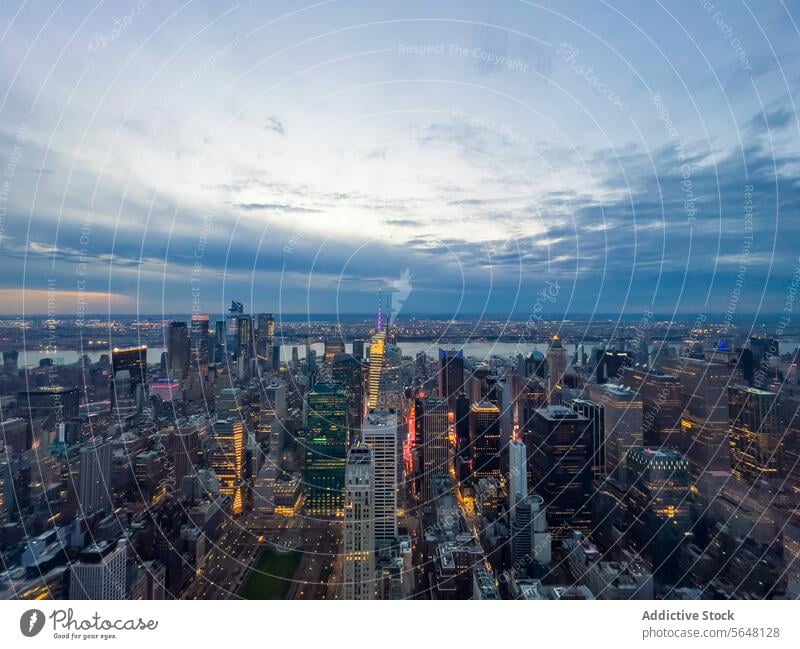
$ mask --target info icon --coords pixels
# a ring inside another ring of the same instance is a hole
[[[20,629],[23,635],[27,637],[34,637],[42,631],[45,623],[45,615],[40,611],[35,609],[31,609],[24,612],[20,619]]]

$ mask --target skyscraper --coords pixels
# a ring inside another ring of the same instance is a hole
[[[186,322],[174,321],[169,324],[168,345],[168,367],[169,375],[178,378],[185,378],[188,373],[190,354],[190,341]]]
[[[345,353],[345,345],[342,339],[330,339],[326,338],[324,345],[324,361],[329,367],[332,366],[334,359],[337,355]]]
[[[532,465],[532,484],[530,488],[543,497],[546,506],[548,522],[554,529],[554,538],[563,538],[568,528],[588,532],[591,527],[591,514],[590,503],[592,479],[591,430],[588,419],[563,406],[550,406],[536,411],[533,424],[533,433],[527,444],[530,461]]]
[[[690,465],[693,480],[697,481],[704,471],[730,471],[731,463],[728,437],[729,415],[727,387],[738,383],[738,370],[725,358],[721,360],[713,354],[708,358],[690,358],[668,359],[663,364],[664,371],[680,379],[684,410],[680,425],[689,446],[686,457]]]
[[[383,367],[386,342],[385,332],[378,332],[372,336],[369,352],[368,398],[368,404],[370,409],[378,408],[378,403]]]
[[[421,491],[421,498],[423,506],[432,507],[434,497],[433,478],[438,475],[448,475],[450,466],[449,453],[448,424],[448,406],[446,400],[434,397],[430,397],[425,399],[417,400],[415,408],[417,442],[421,452],[421,466],[422,470]]]
[[[625,454],[629,448],[642,444],[642,402],[635,391],[608,383],[603,385],[589,384],[589,395],[591,400],[602,405],[604,417],[606,474],[624,484],[625,480]]]
[[[573,399],[564,404],[588,419],[591,432],[592,470],[594,478],[600,478],[606,475],[606,446],[604,406],[600,403],[586,399]]]
[[[361,362],[352,355],[344,353],[338,353],[332,361],[332,380],[346,389],[348,396],[348,427],[349,431],[355,431],[360,427],[363,410],[363,373]]]
[[[539,496],[534,494],[521,499],[517,503],[512,522],[512,536],[511,540],[512,554],[512,564],[517,571],[524,574],[524,569],[532,560],[544,566],[551,562],[551,542],[547,527],[547,521],[544,500]]]
[[[213,425],[212,447],[210,453],[210,465],[220,482],[220,492],[232,498],[232,510],[234,515],[240,514],[244,511],[245,441],[245,434],[244,425],[241,419],[232,417],[227,419],[218,419]]]
[[[271,313],[259,313],[257,319],[257,333],[256,337],[257,341],[257,357],[261,363],[271,365],[272,361],[272,347],[274,343],[275,335],[275,319]]]
[[[112,368],[111,397],[112,407],[116,405],[117,399],[129,399],[138,400],[140,391],[146,391],[147,381],[147,345],[125,348],[112,348]],[[120,382],[117,376],[124,377]],[[125,370],[130,374],[124,374]]]
[[[592,361],[595,381],[599,384],[604,384],[610,382],[617,382],[624,367],[630,365],[632,361],[631,357],[626,351],[614,349],[607,349],[600,347],[593,350]]]
[[[518,502],[528,496],[528,455],[524,444],[520,440],[512,439],[508,447],[508,491],[509,511],[513,514],[515,508]]]
[[[500,408],[488,401],[470,404],[470,442],[472,450],[472,475],[475,482],[481,478],[500,478]]]
[[[185,424],[182,428],[177,425],[170,431],[167,443],[168,454],[173,461],[175,482],[179,487],[183,476],[194,475],[199,460],[200,440],[197,425]]]
[[[80,449],[79,499],[82,512],[86,515],[102,512],[108,512],[111,508],[111,473],[112,455],[111,442],[95,436]]]
[[[680,453],[663,447],[636,447],[628,450],[626,457],[628,468],[628,489],[626,493],[628,511],[632,521],[631,538],[633,546],[651,560],[655,573],[666,574],[680,574],[677,568],[680,544],[686,539],[691,527],[690,500],[690,486],[688,464]]]
[[[123,600],[127,598],[127,543],[124,538],[117,541],[103,541],[90,545],[80,553],[78,561],[74,562],[71,567],[69,594],[70,599],[79,600]]]
[[[306,507],[308,513],[313,516],[324,517],[341,517],[343,512],[344,486],[347,443],[347,428],[346,424],[347,404],[347,392],[339,386],[334,384],[317,384],[307,396],[306,433],[306,481],[308,488]]]
[[[438,383],[439,395],[443,398],[447,400],[451,411],[454,410],[455,397],[464,390],[464,361],[463,350],[451,350],[439,349],[439,366]]]
[[[689,441],[680,424],[683,411],[681,385],[678,377],[636,365],[624,368],[621,373],[620,384],[638,393],[642,401],[643,431],[643,445],[648,446],[665,446],[677,449],[684,454],[688,449]]]
[[[77,387],[67,388],[62,386],[50,385],[27,391],[18,393],[17,400],[17,409],[22,417],[29,418],[54,416],[57,422],[61,422],[78,417],[80,400],[80,391]],[[19,447],[18,451],[25,450]]]
[[[517,502],[527,497],[528,493],[527,478],[527,454],[525,444],[518,440],[512,440],[509,445],[509,511],[513,514]]]
[[[373,503],[374,477],[374,469],[372,453],[368,447],[359,445],[352,448],[347,459],[345,475],[344,514],[344,599],[351,600],[374,599],[376,586],[375,582],[374,507]]]
[[[399,437],[397,412],[383,408],[370,411],[363,427],[362,442],[371,450],[374,467],[374,529],[377,548],[382,542],[391,541],[397,537],[397,489]]]
[[[190,332],[191,346],[191,356],[193,364],[197,367],[210,361],[209,315],[194,314],[191,319],[191,328]]]
[[[562,382],[567,368],[567,359],[566,352],[558,335],[554,335],[549,346],[547,354],[548,378],[548,399],[551,404],[559,398],[557,389]]]
[[[238,357],[241,338],[239,329],[240,319],[244,313],[244,307],[242,303],[234,300],[231,303],[225,323],[224,336],[224,343],[227,354],[234,360]]]
[[[733,473],[738,479],[750,484],[763,480],[775,480],[784,478],[782,462],[784,430],[780,422],[780,412],[777,394],[759,388],[738,385],[728,388],[728,400],[729,404],[731,468]]]

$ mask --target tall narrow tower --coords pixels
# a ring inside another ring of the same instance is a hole
[[[372,451],[364,444],[352,448],[348,456],[345,474],[344,557],[344,599],[374,599],[375,594],[374,495],[374,466]]]
[[[377,327],[377,332],[379,333],[383,331],[383,325],[382,302],[382,287],[379,287],[378,298],[378,304]]]

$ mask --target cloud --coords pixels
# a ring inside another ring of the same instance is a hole
[[[106,311],[110,308],[114,312],[123,312],[135,305],[135,301],[128,295],[98,291],[49,290],[25,288],[0,288],[0,313],[8,315],[52,313],[58,315],[68,315],[82,313],[97,313]]]
[[[797,118],[794,112],[787,106],[780,106],[771,110],[768,110],[763,113],[758,113],[746,123],[746,128],[752,132],[759,133],[770,131],[778,131],[797,123]]]
[[[322,210],[283,203],[240,203],[235,205],[237,208],[248,211],[277,211],[299,213],[318,213]]]
[[[271,116],[266,118],[265,129],[267,131],[276,133],[281,136],[285,136],[286,132],[283,122],[276,117]]]

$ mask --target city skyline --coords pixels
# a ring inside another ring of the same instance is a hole
[[[217,621],[229,645],[242,629],[273,644],[283,630],[352,641],[362,627],[264,606],[251,617],[252,603],[274,600],[430,601],[489,600],[553,602],[635,600],[640,604],[568,632],[570,620],[554,614],[533,633],[542,642],[573,640],[605,623],[615,644],[659,638],[792,638],[785,602],[800,599],[800,129],[795,99],[800,89],[800,4],[795,0],[729,3],[622,0],[465,1],[279,0],[100,3],[16,0],[0,5],[0,558],[0,601],[26,600],[11,637],[33,637],[52,623],[54,640],[123,639],[126,628],[109,635],[58,634],[59,614],[81,617],[94,599],[129,603],[134,617],[159,600],[180,600],[179,613],[200,611],[206,601],[238,600],[243,617]],[[439,642],[426,623],[453,634],[433,605],[410,626],[427,643]],[[187,621],[155,608],[186,645],[202,630],[203,615]],[[395,608],[390,623],[369,616],[365,630],[409,644]],[[486,623],[496,643],[517,641],[504,618]],[[76,625],[75,631],[97,631],[112,605]]]

